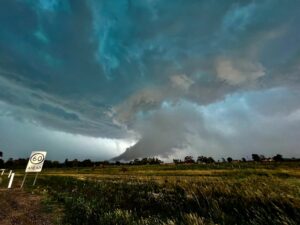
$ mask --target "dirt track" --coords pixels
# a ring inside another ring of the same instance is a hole
[[[19,189],[10,189],[12,190],[4,189],[0,189],[0,217],[1,225],[36,225],[34,224],[43,225],[47,225],[56,224],[52,222],[56,220],[56,219],[52,210],[47,210],[47,208],[43,202],[44,197],[41,195],[26,192]]]

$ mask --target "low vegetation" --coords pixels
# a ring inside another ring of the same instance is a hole
[[[41,204],[52,214],[58,209],[62,209],[60,224],[82,225],[99,224],[163,224],[167,225],[180,224],[194,225],[201,224],[300,224],[300,167],[299,162],[238,162],[236,163],[188,164],[150,165],[109,165],[96,167],[45,169],[39,177],[35,187],[31,186],[34,176],[30,175],[26,181],[25,190],[43,197]],[[19,187],[22,177],[18,170],[13,191]],[[2,186],[7,184],[7,179],[2,181]]]
[[[105,168],[101,170],[92,172],[92,176],[87,176],[79,171],[75,177],[55,176],[43,176],[39,181],[39,188],[46,190],[50,198],[65,208],[64,224],[71,224],[300,224],[300,184],[297,164],[289,170],[284,163],[282,168],[278,167],[263,169],[264,164],[257,169],[247,168],[222,170],[217,173],[198,170],[171,170],[173,176],[168,176],[168,170],[162,166],[146,166],[125,167],[128,171],[116,170],[112,168]],[[176,172],[182,172],[177,177]],[[109,176],[105,177],[105,170]],[[119,176],[124,173],[128,175]],[[115,170],[115,175],[111,172]]]

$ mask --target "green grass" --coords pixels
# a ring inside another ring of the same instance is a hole
[[[63,224],[129,224],[226,224],[300,224],[300,163],[241,163],[233,164],[225,163],[223,164],[201,165],[156,165],[134,166],[107,166],[103,168],[53,169],[45,169],[39,177],[35,187],[31,186],[34,178],[33,174],[29,175],[25,186],[25,190],[36,193],[43,193],[47,198],[43,203],[47,212],[62,207]],[[15,187],[19,187],[25,171],[17,171],[15,181]],[[2,187],[7,184],[7,179],[2,181]]]
[[[69,224],[198,224],[284,224],[300,224],[300,205],[299,186],[291,182],[274,177],[265,178],[254,175],[247,178],[204,178],[195,182],[184,180],[172,183],[166,182],[162,184],[150,181],[145,182],[137,181],[128,182],[122,181],[110,181],[88,180],[84,181],[72,178],[58,177],[45,177],[39,181],[39,186],[47,189],[52,199],[65,206],[65,216],[64,223]]]
[[[231,167],[227,165],[222,168],[203,168],[204,165],[180,165],[181,170],[176,165],[148,166],[126,166],[126,171],[122,171],[122,166],[115,166],[98,169],[84,169],[48,170],[39,178],[37,190],[47,190],[47,194],[50,200],[64,207],[64,224],[71,224],[199,224],[300,224],[300,190],[299,167],[293,163],[289,168],[288,164],[268,165],[261,164],[257,165],[247,165],[249,166]]]

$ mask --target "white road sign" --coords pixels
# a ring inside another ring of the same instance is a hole
[[[42,170],[43,165],[46,157],[47,152],[43,151],[33,151],[29,159],[25,172],[41,172]]]

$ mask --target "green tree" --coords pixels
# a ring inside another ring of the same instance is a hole
[[[283,161],[283,156],[281,154],[277,154],[277,155],[273,157],[273,160],[277,162],[279,162]]]
[[[257,154],[252,154],[252,157],[253,161],[257,162],[260,161],[261,161],[260,156]]]
[[[231,157],[228,157],[227,160],[227,162],[231,163],[233,160]]]

